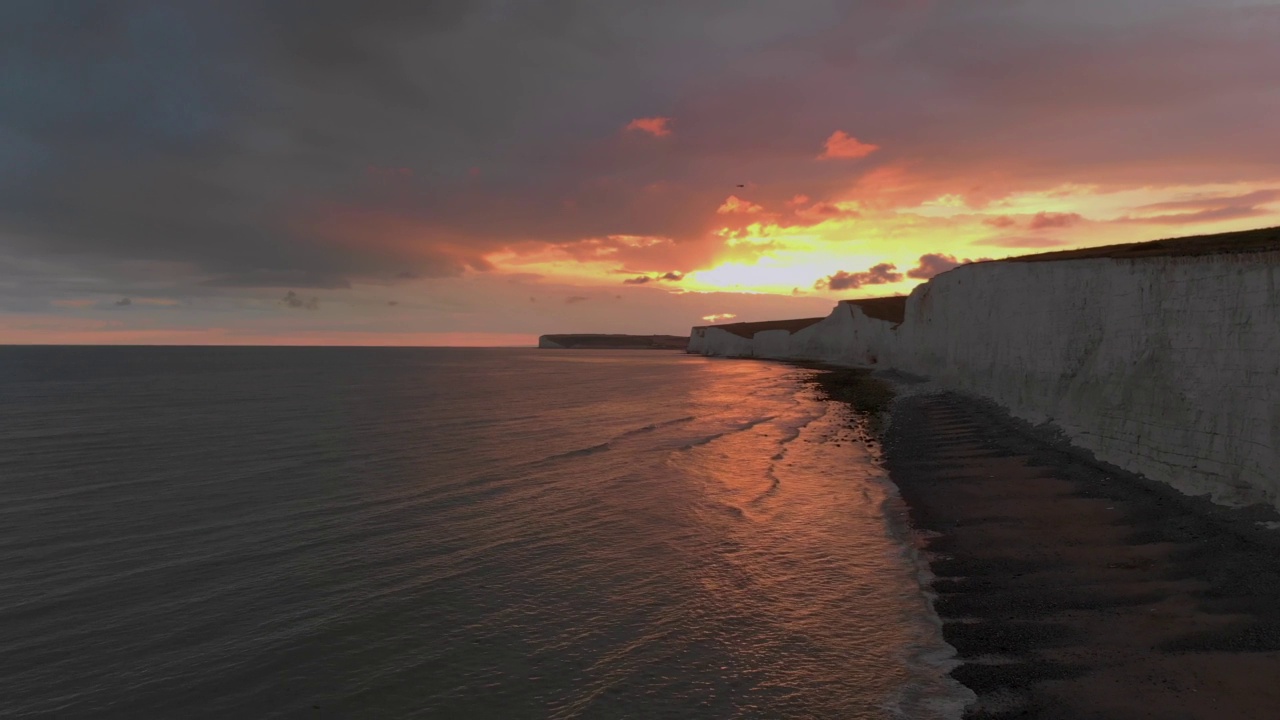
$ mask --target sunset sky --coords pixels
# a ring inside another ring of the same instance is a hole
[[[1280,2],[1221,0],[874,0],[482,1],[191,0],[6,0],[0,11],[0,343],[531,344],[541,332],[686,333],[693,324],[825,315],[836,299],[898,294],[963,260],[1280,224]]]

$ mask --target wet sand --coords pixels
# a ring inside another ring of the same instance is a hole
[[[1280,718],[1280,533],[1257,524],[1280,519],[1269,509],[1229,510],[1104,464],[984,402],[955,395],[904,397],[896,402],[883,440],[886,463],[907,504],[935,575],[936,609],[944,621],[944,635],[964,662],[951,674],[980,696],[967,718]]]
[[[993,403],[953,393],[893,398],[893,388],[866,371],[797,364],[822,371],[812,380],[825,394],[870,417],[892,479],[899,488],[934,575],[935,609],[944,622],[944,635],[964,662],[951,673],[980,697],[965,718],[980,720],[1011,718],[1200,719],[1280,719],[1280,529],[1280,514],[1267,507],[1229,509],[1102,463],[1045,429],[1013,418]],[[912,384],[911,378],[893,377],[899,389]],[[893,409],[886,427],[881,412]]]

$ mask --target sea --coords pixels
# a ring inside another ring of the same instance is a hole
[[[945,675],[955,662],[941,635],[903,506],[857,416],[816,394],[805,369],[770,362],[706,358],[664,351],[384,348],[0,347],[0,718],[958,718],[970,694]]]

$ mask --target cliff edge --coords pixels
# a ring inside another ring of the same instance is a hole
[[[929,378],[934,387],[990,398],[1024,420],[1056,425],[1074,444],[1119,467],[1228,504],[1266,502],[1280,507],[1280,240],[1280,227],[1046,254],[964,265],[923,283],[906,298],[840,302],[828,317],[799,326],[776,323],[743,336],[741,325],[693,327],[688,351],[707,355],[812,360],[847,366],[892,369]]]

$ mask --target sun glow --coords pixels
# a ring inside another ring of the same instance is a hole
[[[890,206],[849,196],[817,200],[795,193],[777,204],[733,196],[707,212],[724,224],[689,246],[670,238],[619,234],[562,244],[500,251],[485,258],[501,270],[538,278],[540,282],[617,288],[629,292],[725,292],[843,297],[867,297],[905,293],[924,280],[922,256],[942,256],[957,262],[1228,230],[1280,223],[1280,192],[1263,185],[1235,184],[1106,190],[1087,185],[1069,184],[1043,190],[1014,192],[993,200],[971,201],[957,192],[934,192],[918,204]],[[703,257],[688,263],[685,247],[700,248]],[[824,280],[842,273],[835,291]],[[1205,212],[1221,207],[1229,212]]]

